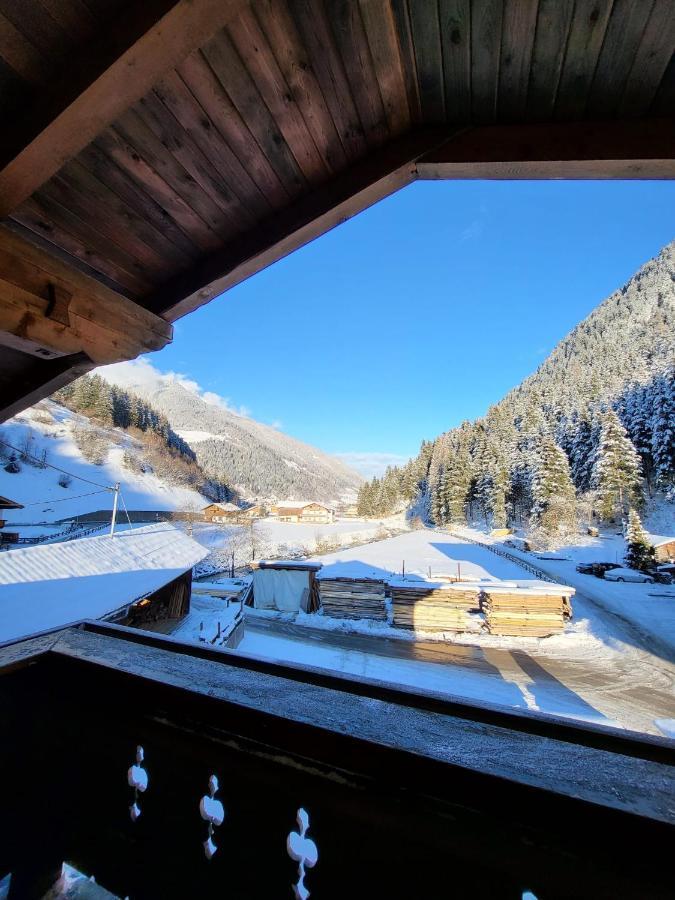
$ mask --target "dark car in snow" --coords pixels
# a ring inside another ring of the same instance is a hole
[[[621,564],[617,563],[603,562],[591,562],[587,563],[581,563],[576,566],[576,571],[582,574],[588,574],[600,578],[604,578],[605,572],[613,569],[620,568]]]

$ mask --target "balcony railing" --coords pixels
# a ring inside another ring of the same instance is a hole
[[[0,651],[0,783],[3,810],[0,873],[13,872],[10,898],[42,897],[65,860],[123,898],[263,897],[376,898],[521,898],[526,890],[538,897],[671,897],[675,774],[672,742],[440,698],[247,657],[114,626],[90,623],[8,646]]]

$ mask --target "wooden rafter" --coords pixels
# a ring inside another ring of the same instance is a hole
[[[43,102],[13,128],[5,131],[0,159],[0,216],[8,215],[96,137],[101,131],[150,90],[162,76],[204,43],[245,5],[243,0],[155,0],[155,2],[134,4],[118,26],[124,29],[121,33],[114,28],[86,50],[86,55],[71,62],[63,78],[54,85]]]
[[[419,178],[427,179],[675,179],[675,119],[653,119],[651,120],[536,124],[532,125],[474,127],[463,132],[420,159],[417,166]]]

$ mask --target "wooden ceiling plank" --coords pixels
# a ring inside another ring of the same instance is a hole
[[[87,224],[101,233],[127,254],[130,260],[135,260],[139,270],[147,275],[151,280],[163,271],[176,266],[176,262],[167,251],[166,241],[158,241],[158,235],[148,223],[126,206],[116,194],[96,178],[75,159],[64,167],[41,191],[56,200]]]
[[[209,163],[226,184],[230,186],[240,203],[244,204],[254,220],[270,213],[272,207],[245,165],[233,152],[218,130],[177,72],[171,72],[156,86],[154,92],[185,130],[195,147],[198,147]]]
[[[532,55],[527,104],[527,116],[530,121],[546,120],[551,118],[554,110],[575,4],[574,0],[540,0],[537,19],[536,33]]]
[[[675,121],[671,118],[630,121],[526,124],[472,127],[453,137],[443,146],[418,160],[417,167],[420,179],[604,179],[628,179],[675,178]]]
[[[95,310],[108,310],[113,317],[119,314],[132,321],[134,330],[149,330],[166,341],[172,340],[173,327],[161,317],[111,290],[99,282],[70,267],[67,263],[55,257],[15,234],[4,225],[0,225],[0,250],[3,278],[39,296],[44,296],[45,284],[53,283],[72,295],[80,297]]]
[[[198,255],[197,245],[182,231],[164,208],[160,205],[146,192],[94,142],[79,154],[78,161],[84,166],[97,178],[106,184],[136,213],[148,221],[159,233],[164,235],[172,244],[171,253],[180,263],[194,260]]]
[[[615,115],[621,101],[631,68],[647,24],[653,4],[651,0],[637,3],[632,0],[615,0],[612,9],[590,91],[586,108],[586,115],[609,118]]]
[[[387,121],[374,69],[371,55],[358,4],[349,0],[331,0],[326,9],[338,50],[342,58],[345,72],[350,85],[351,93],[361,121],[365,138],[369,147],[379,147],[389,136]]]
[[[348,159],[343,145],[311,64],[310,60],[291,14],[286,0],[261,0],[254,6],[258,24],[265,35],[270,48],[274,54],[282,76],[322,157],[328,171],[333,173],[342,169],[347,165]]]
[[[100,44],[94,41],[87,45],[83,58],[71,60],[62,82],[56,83],[45,97],[44,104],[28,111],[26,120],[16,123],[11,138],[16,148],[4,154],[0,171],[0,216],[7,215],[36,190],[122,113],[148,92],[161,76],[201,45],[235,13],[244,0],[167,0],[159,5],[164,15],[151,14],[156,5],[137,4],[127,15],[101,34]],[[126,28],[125,40],[121,50],[119,30]]]
[[[145,192],[171,217],[176,224],[201,251],[208,252],[221,244],[218,237],[196,213],[188,202],[147,162],[127,139],[121,130],[108,129],[95,141],[95,146],[112,160]]]
[[[162,102],[153,90],[141,100],[136,108],[140,117],[163,146],[191,177],[213,204],[223,215],[213,220],[214,225],[218,222],[219,233],[226,233],[233,229],[240,230],[251,226],[255,221],[255,217],[251,215],[229,183],[224,180],[189,134],[176,119],[171,112]]]
[[[318,146],[280,69],[274,54],[252,10],[248,9],[230,23],[228,32],[240,58],[246,67],[285,140],[309,184],[320,184],[331,171],[328,158],[321,152],[326,148]]]
[[[200,51],[188,57],[178,68],[177,72],[223,140],[231,149],[232,156],[245,163],[247,173],[264,197],[270,208],[275,209],[287,202],[289,195],[276,172],[269,162]]]
[[[595,70],[602,47],[613,5],[614,0],[576,0],[558,92],[555,109],[555,117],[560,119],[577,120],[583,117]]]
[[[40,0],[40,3],[53,19],[78,42],[89,40],[94,36],[96,29],[96,21],[90,10],[82,0]]]
[[[390,135],[400,135],[410,127],[411,121],[402,58],[402,54],[391,4],[391,0],[359,0],[362,18],[384,107],[389,129]]]
[[[102,273],[118,286],[121,292],[134,297],[143,296],[149,289],[150,282],[130,265],[127,257],[111,242],[73,215],[71,211],[56,203],[42,192],[38,192],[20,206],[12,215],[12,221],[16,222],[85,263],[97,273]]]
[[[391,0],[392,9],[396,26],[401,53],[406,90],[411,120],[416,126],[422,122],[422,114],[417,69],[409,8],[407,0]]]
[[[306,189],[307,182],[303,173],[280,131],[272,115],[261,97],[257,87],[239,57],[237,52],[228,35],[223,30],[201,50],[204,57],[269,162],[281,180],[290,197],[294,197]]]
[[[354,102],[342,59],[337,48],[330,24],[327,17],[323,0],[290,0],[290,8],[303,44],[307,51],[312,68],[348,159],[352,161],[364,155],[367,149],[362,125]]]
[[[524,118],[526,109],[530,70],[536,27],[539,0],[506,0],[504,10],[500,64],[498,102],[498,117],[500,121],[518,121]]]
[[[471,117],[471,0],[439,0],[439,16],[442,50],[446,117],[449,122],[469,122]]]
[[[619,108],[620,116],[631,117],[643,115],[651,106],[673,55],[675,44],[675,4],[670,0],[655,0],[654,6],[630,71]]]
[[[446,120],[442,46],[440,30],[438,0],[413,0],[409,5],[411,25],[415,52],[422,116],[424,122],[438,124]]]
[[[672,115],[672,112],[675,108],[675,55],[674,53],[665,71],[660,85],[658,89],[652,105],[651,112],[654,116],[663,115]]]
[[[144,301],[149,307],[172,321],[204,304],[220,293],[329,230],[362,210],[414,180],[416,176],[415,160],[425,151],[440,144],[448,131],[423,129],[395,140],[361,160],[323,186],[272,217],[248,235],[241,235],[211,257],[197,264],[193,270],[160,287],[153,296]]]
[[[159,175],[165,180],[193,211],[222,241],[232,229],[232,219],[211,198],[189,172],[185,170],[177,158],[169,152],[150,126],[144,119],[145,110],[131,109],[115,122],[115,130],[133,147],[135,152]]]
[[[41,54],[56,63],[63,59],[75,47],[75,39],[55,21],[38,0],[2,0],[2,12],[26,37]]]
[[[471,87],[473,120],[478,123],[487,123],[495,120],[497,113],[498,87],[500,66],[503,11],[503,0],[474,0],[472,6],[471,29],[471,46],[472,68]]]
[[[0,11],[0,56],[11,69],[20,77],[33,84],[44,84],[49,79],[49,65],[40,53],[9,20]]]

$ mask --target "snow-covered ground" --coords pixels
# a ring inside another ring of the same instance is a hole
[[[0,426],[0,438],[20,449],[29,433],[34,438],[30,452],[39,458],[43,451],[47,450],[47,462],[76,476],[65,488],[58,484],[60,473],[52,468],[41,468],[21,461],[21,471],[13,474],[5,471],[6,459],[0,466],[0,494],[24,505],[25,509],[7,512],[8,528],[15,522],[53,522],[60,519],[103,509],[112,509],[112,493],[104,489],[119,482],[124,503],[128,509],[164,510],[202,508],[208,501],[196,492],[166,483],[153,474],[132,472],[122,462],[125,449],[132,441],[123,431],[105,429],[116,436],[118,443],[110,446],[103,465],[95,465],[87,461],[79,450],[73,434],[75,429],[82,429],[95,435],[97,429],[84,417],[70,411],[52,401],[44,401]],[[25,536],[35,536],[39,533],[33,528],[25,530]],[[120,518],[124,518],[124,508],[120,504]]]
[[[547,574],[575,588],[579,594],[619,617],[639,634],[645,643],[666,651],[675,661],[675,585],[624,583],[617,583],[578,573],[575,567],[582,562],[621,562],[625,551],[625,542],[622,536],[614,533],[608,533],[598,537],[580,536],[576,545],[567,545],[555,553],[562,559],[545,559],[536,554],[516,550],[510,547],[503,547],[510,553],[536,566]],[[454,530],[470,538],[501,547],[503,542],[475,529],[463,528]],[[480,553],[482,548],[474,548]]]

